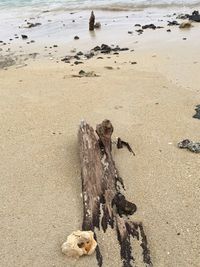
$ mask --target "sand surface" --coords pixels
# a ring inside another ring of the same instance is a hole
[[[35,61],[22,68],[12,67],[6,70],[0,70],[0,102],[1,112],[0,121],[1,125],[0,140],[1,152],[0,173],[1,184],[0,191],[0,234],[1,238],[0,265],[8,267],[15,266],[68,267],[75,266],[80,267],[97,266],[95,256],[85,257],[77,261],[70,261],[61,254],[60,246],[71,232],[81,228],[82,216],[81,182],[77,140],[77,133],[79,122],[84,119],[94,126],[106,118],[111,120],[115,128],[114,137],[120,136],[131,144],[136,154],[135,158],[125,150],[114,150],[114,159],[126,186],[126,195],[129,200],[137,204],[138,210],[133,219],[142,221],[148,238],[154,267],[199,267],[200,257],[200,177],[199,170],[200,156],[177,148],[177,143],[186,138],[199,141],[200,120],[193,119],[195,105],[200,104],[200,81],[199,70],[200,58],[199,49],[200,41],[196,37],[200,28],[196,28],[192,33],[185,32],[190,40],[183,41],[181,36],[169,39],[167,33],[163,34],[161,43],[152,37],[135,45],[135,52],[126,52],[99,60],[93,58],[82,65],[72,66],[62,63],[57,64],[46,60]],[[119,255],[119,247],[111,230],[105,237],[100,239],[105,266],[121,266]],[[76,74],[82,69],[96,72],[101,77],[87,78],[72,78],[70,74]],[[112,70],[106,69],[105,66],[113,66]],[[137,65],[131,65],[132,61],[137,61]],[[140,263],[136,266],[144,266]]]

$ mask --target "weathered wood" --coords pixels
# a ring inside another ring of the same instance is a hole
[[[95,20],[95,16],[93,11],[92,10],[91,15],[89,21],[89,29],[90,31],[94,31]]]
[[[125,187],[122,180],[120,177],[111,153],[112,149],[112,143],[111,138],[114,128],[109,120],[105,120],[100,124],[96,126],[96,134],[92,127],[85,122],[81,122],[78,135],[80,152],[82,186],[84,214],[82,229],[85,230],[91,230],[95,232],[95,228],[101,229],[105,232],[109,226],[115,229],[121,249],[121,257],[124,267],[129,267],[134,266],[134,260],[133,253],[130,241],[131,236],[139,241],[143,251],[143,260],[146,266],[152,266],[150,255],[150,252],[147,245],[147,240],[143,228],[142,223],[136,223],[129,220],[128,215],[132,215],[136,210],[136,205],[126,200],[124,195],[121,193],[121,189]],[[102,266],[103,260],[99,247],[97,247],[96,254],[99,266]]]

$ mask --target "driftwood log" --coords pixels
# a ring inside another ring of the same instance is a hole
[[[128,216],[133,214],[137,210],[136,205],[126,200],[124,195],[120,192],[124,187],[123,181],[119,174],[112,156],[112,145],[111,136],[113,132],[113,126],[109,120],[104,120],[101,124],[97,125],[95,134],[94,129],[85,122],[81,122],[78,134],[80,151],[81,171],[83,201],[84,215],[82,227],[82,230],[92,230],[95,234],[95,228],[101,229],[105,232],[109,226],[116,230],[117,235],[121,250],[122,267],[129,267],[134,266],[134,252],[131,245],[131,237],[136,238],[142,248],[144,266],[152,266],[149,249],[147,244],[147,240],[142,223],[137,223],[130,220]],[[96,250],[96,257],[99,266],[103,266],[103,258],[101,254],[99,244]]]
[[[91,15],[89,21],[89,29],[90,31],[94,31],[95,20],[95,16],[93,11],[92,10]]]

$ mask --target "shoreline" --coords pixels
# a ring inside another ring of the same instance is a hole
[[[198,68],[200,59],[196,52],[199,44],[198,39],[200,23],[193,22],[191,28],[187,29],[181,29],[177,26],[167,26],[168,21],[172,21],[178,16],[174,12],[173,15],[167,16],[166,15],[160,18],[144,17],[139,19],[134,15],[131,19],[135,21],[130,23],[130,18],[122,15],[121,20],[125,21],[125,24],[120,25],[118,21],[114,22],[110,25],[106,26],[103,25],[101,29],[98,29],[94,32],[89,32],[87,28],[82,31],[72,29],[71,40],[65,41],[62,39],[55,41],[50,36],[45,42],[38,40],[31,44],[31,37],[25,40],[16,39],[17,44],[13,43],[5,45],[0,42],[0,49],[4,48],[0,57],[0,71],[7,70],[10,66],[13,68],[22,68],[35,62],[43,64],[42,62],[51,63],[64,64],[61,60],[67,56],[74,57],[79,51],[84,55],[90,53],[91,49],[104,43],[112,47],[116,46],[128,48],[133,55],[133,61],[138,61],[141,70],[150,71],[152,70],[166,76],[180,86],[186,86],[189,88],[197,88],[198,80]],[[143,34],[138,34],[137,30],[142,28],[142,26],[153,22],[158,26],[164,27],[156,30],[149,29],[143,30]],[[81,56],[80,60],[72,59],[69,63],[72,68],[75,61],[79,61],[83,63],[80,68],[87,64],[88,59]],[[113,54],[103,54],[96,52],[94,58],[100,56],[105,59]],[[181,71],[175,66],[178,59],[181,63]],[[78,31],[80,39],[74,41],[74,37]],[[191,63],[192,69],[185,64],[187,61]],[[27,29],[29,32],[33,30],[37,32],[37,27],[32,29]],[[185,20],[180,19],[175,19],[180,23]],[[139,20],[141,27],[135,26]],[[189,46],[195,47],[194,52]],[[151,64],[145,61],[147,57]],[[188,79],[191,74],[193,79]],[[126,52],[119,52],[121,53],[126,55]],[[183,53],[185,58],[182,58]],[[86,26],[88,26],[85,20]],[[117,54],[115,58],[117,59]]]
[[[169,28],[173,30],[176,27],[167,27],[167,22],[170,21],[176,20],[177,15],[183,13],[190,13],[194,10],[190,8],[182,8],[177,11],[174,9],[148,9],[144,11],[130,12],[95,12],[96,20],[101,23],[101,28],[92,33],[88,31],[88,23],[91,11],[86,11],[67,13],[62,12],[59,14],[49,12],[32,15],[24,14],[21,18],[15,19],[7,20],[5,15],[1,18],[2,22],[0,28],[1,34],[0,45],[1,53],[4,55],[10,51],[19,53],[23,50],[27,50],[31,52],[38,52],[45,54],[44,49],[56,44],[59,46],[58,51],[60,46],[68,52],[77,45],[80,49],[87,48],[89,42],[91,46],[99,45],[100,43],[105,43],[109,45],[113,44],[123,46],[130,45],[134,42],[134,38],[139,39],[136,31],[138,28],[133,25],[138,24],[144,25],[151,23],[168,29]],[[35,24],[36,23],[41,24],[35,27],[27,28],[27,22]],[[80,36],[80,40],[73,40],[76,35]],[[23,40],[21,35],[27,35],[28,38]],[[132,37],[127,34],[131,31],[133,32]],[[38,49],[39,51],[34,51]]]

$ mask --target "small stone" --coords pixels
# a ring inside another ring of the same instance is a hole
[[[181,25],[176,21],[168,21],[168,26],[176,26]]]
[[[101,47],[99,46],[97,46],[92,49],[95,51],[100,51],[101,49]]]
[[[80,51],[76,54],[79,56],[82,56],[83,54],[84,53]]]
[[[74,40],[76,40],[80,39],[77,35],[76,37],[75,35]]]
[[[153,24],[149,24],[142,26],[142,29],[151,29],[155,30],[156,28],[157,27]]]
[[[80,60],[80,57],[77,55],[74,56],[75,59]]]
[[[143,32],[143,30],[142,29],[139,29],[135,31],[139,33],[137,34],[142,34]]]
[[[28,37],[29,36],[23,34],[21,35],[22,39],[27,39]]]
[[[111,66],[106,66],[103,68],[109,69],[107,70],[112,70],[114,68]]]
[[[83,64],[83,62],[81,61],[75,61],[74,64],[76,65]]]
[[[184,21],[186,22],[182,22],[179,27],[179,28],[183,29],[181,28],[188,28],[192,27],[192,23],[189,21]]]
[[[96,22],[94,26],[94,28],[99,29],[101,28],[101,23],[100,22]]]

